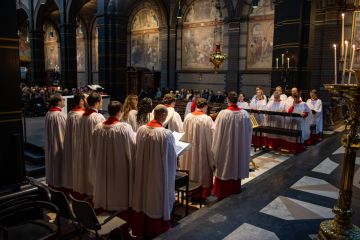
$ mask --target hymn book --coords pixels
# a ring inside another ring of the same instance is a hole
[[[184,134],[185,133],[174,132],[176,131],[172,132],[172,133],[175,139],[175,146],[176,156],[178,157],[182,155],[184,151],[190,148],[192,144],[181,141],[180,140]]]

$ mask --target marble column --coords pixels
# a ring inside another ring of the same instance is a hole
[[[239,58],[240,36],[240,21],[238,20],[234,20],[229,23],[229,27],[228,36],[229,34],[228,54],[227,58],[228,64],[228,70],[226,80],[226,91],[234,91],[239,92],[239,73],[238,75],[239,69]]]
[[[20,90],[19,86],[20,82],[19,69],[19,46],[17,32],[17,22],[16,1],[10,0],[1,0],[0,17],[0,65],[1,67],[0,76],[2,88],[2,101],[0,101],[0,160],[0,188],[21,184],[24,178],[23,145],[22,120],[22,113],[20,101]]]

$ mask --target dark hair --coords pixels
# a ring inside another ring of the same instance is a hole
[[[108,106],[108,112],[110,116],[116,116],[120,111],[121,113],[122,109],[123,105],[118,101],[110,101],[109,105]]]
[[[80,100],[84,100],[85,102],[85,95],[82,93],[76,93],[74,96],[74,101],[76,105],[79,105],[80,101]]]
[[[315,94],[317,95],[317,90],[315,89],[313,89],[309,92]]]
[[[55,107],[59,105],[59,102],[63,101],[62,100],[62,95],[58,93],[53,95],[52,95],[50,99],[50,105],[53,107]]]
[[[200,109],[208,105],[208,103],[206,99],[202,98],[198,98],[196,102],[197,109],[198,108]]]
[[[145,98],[141,100],[138,105],[138,110],[136,118],[137,123],[140,124],[145,123],[149,121],[148,116],[148,114],[152,112],[152,100],[149,98]]]
[[[97,93],[94,92],[90,94],[87,98],[87,102],[89,106],[93,106],[98,102],[100,102],[102,98],[100,94],[98,93]]]
[[[234,103],[236,104],[238,100],[238,94],[234,91],[232,91],[228,93],[228,99],[230,103]]]
[[[176,99],[174,95],[172,94],[165,94],[165,97],[164,95],[162,103],[165,104],[169,105],[170,104],[176,101]]]

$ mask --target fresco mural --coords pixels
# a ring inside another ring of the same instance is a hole
[[[99,59],[98,52],[98,27],[97,29],[96,24],[94,24],[92,38],[92,72],[98,73],[98,57]]]
[[[353,68],[357,68],[356,69],[360,68],[360,55],[358,50],[360,49],[360,12],[357,12],[355,16],[355,30],[353,34],[352,40],[352,44],[355,44],[356,48],[357,51],[355,52],[354,59]],[[348,32],[351,32],[351,27],[348,27]]]
[[[78,21],[78,26],[76,30],[76,39],[77,57],[77,72],[85,72],[85,42],[84,29],[83,25],[81,21]]]
[[[248,36],[247,59],[247,69],[270,69],[272,66],[273,38],[274,26],[274,8],[273,4],[271,0],[259,0],[259,7],[253,10],[253,11],[250,15],[248,26]]]
[[[45,66],[45,70],[52,70],[57,69],[61,66],[60,65],[59,42],[58,35],[54,27],[51,23],[45,23],[44,26],[44,33],[45,31],[44,38],[44,48]]]
[[[214,0],[199,0],[192,3],[185,14],[182,35],[182,69],[212,69],[213,67],[209,60],[210,55],[214,49],[214,34],[215,26],[214,21],[216,16],[220,19],[219,13],[217,13]],[[223,42],[223,35],[221,30],[220,42]],[[224,9],[224,4],[221,0],[222,9]],[[223,17],[224,13],[221,14]]]
[[[30,62],[31,59],[31,55],[29,43],[28,28],[28,24],[26,21],[25,23],[21,25],[18,32],[19,38],[19,51],[20,61],[25,62]]]
[[[151,9],[142,9],[135,15],[131,25],[131,65],[137,67],[144,67],[149,69],[160,70],[159,43],[159,24],[157,14]]]

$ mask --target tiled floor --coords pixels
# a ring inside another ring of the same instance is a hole
[[[304,153],[294,156],[282,155],[275,153],[264,153],[254,156],[254,160],[260,169],[251,174],[250,178],[245,180],[245,191],[219,202],[208,208],[204,208],[181,220],[178,225],[157,239],[250,239],[254,240],[261,239],[315,239],[318,231],[320,222],[334,216],[332,209],[337,199],[341,170],[344,154],[344,148],[340,146],[340,134],[336,131],[326,138],[320,143],[307,149]],[[360,225],[360,215],[356,213],[360,212],[360,156],[356,161],[353,194],[353,223]]]

